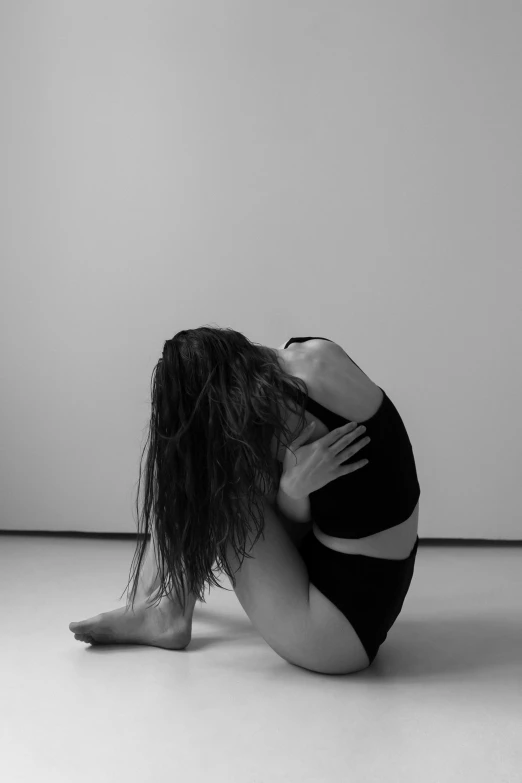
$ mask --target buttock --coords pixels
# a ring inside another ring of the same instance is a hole
[[[418,546],[418,536],[408,557],[402,560],[392,560],[338,552],[323,545],[310,531],[300,544],[299,551],[306,565],[310,580],[345,616],[354,628],[366,651],[371,663],[401,611],[413,577]]]

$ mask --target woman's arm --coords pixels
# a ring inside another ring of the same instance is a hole
[[[276,506],[286,518],[293,522],[302,523],[312,522],[310,501],[308,495],[298,498],[291,497],[285,493],[281,482],[279,486],[276,502]]]

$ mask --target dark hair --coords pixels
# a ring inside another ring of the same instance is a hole
[[[301,433],[306,423],[304,411],[308,394],[306,382],[283,371],[275,350],[253,343],[241,333],[229,328],[203,326],[181,331],[164,344],[162,357],[154,369],[152,379],[152,407],[148,438],[150,442],[146,464],[144,504],[140,513],[141,462],[136,503],[138,518],[138,541],[131,567],[132,590],[130,601],[134,604],[148,534],[154,529],[155,551],[161,582],[155,596],[148,599],[153,603],[174,592],[184,611],[186,606],[184,575],[188,591],[204,602],[205,584],[220,586],[213,575],[213,565],[218,559],[220,573],[224,570],[235,588],[236,582],[226,558],[227,543],[231,544],[237,557],[253,557],[244,550],[252,519],[257,534],[252,547],[264,532],[261,495],[273,495],[277,491],[280,475],[279,465],[272,450],[273,437],[287,445]],[[288,408],[299,415],[297,430],[292,433],[286,422]]]

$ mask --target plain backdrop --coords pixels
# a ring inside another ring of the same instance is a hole
[[[422,490],[419,537],[521,539],[521,451],[522,125],[522,4],[510,0],[356,1],[205,0],[91,0],[87,2],[14,0],[0,4],[0,359],[0,530],[134,532],[138,470],[150,414],[150,379],[164,342],[180,330],[206,324],[237,329],[255,342],[276,347],[292,336],[324,336],[336,341],[395,402],[409,431]]]

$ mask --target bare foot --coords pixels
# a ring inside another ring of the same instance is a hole
[[[80,622],[73,622],[68,626],[77,640],[92,644],[139,644],[156,646],[168,649],[184,649],[191,641],[192,617],[189,621],[181,614],[181,610],[171,601],[163,597],[157,606],[151,606],[145,602],[135,604],[134,610],[123,607],[101,614]]]

